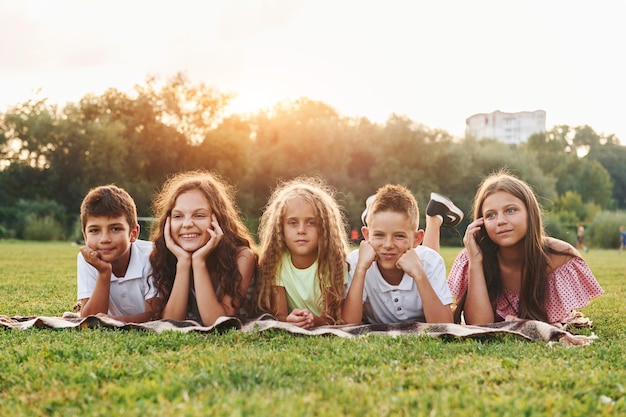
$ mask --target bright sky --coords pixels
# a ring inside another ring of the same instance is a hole
[[[0,0],[0,110],[34,97],[48,97],[51,102],[77,101],[88,92],[99,94],[111,86],[129,92],[135,84],[142,84],[149,74],[165,79],[182,70],[193,83],[204,82],[220,91],[238,94],[232,110],[245,113],[280,101],[305,96],[333,106],[344,116],[364,116],[383,123],[392,113],[404,115],[431,128],[442,128],[456,136],[463,136],[466,118],[476,113],[546,110],[548,130],[555,124],[589,125],[600,134],[614,133],[626,144],[626,67],[624,53],[626,5],[622,1],[536,0],[501,1],[435,0],[204,0],[101,0]]]

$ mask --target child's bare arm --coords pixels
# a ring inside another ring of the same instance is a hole
[[[480,324],[493,323],[495,320],[495,314],[490,302],[487,287],[483,266],[483,256],[477,241],[484,226],[484,218],[479,218],[468,225],[466,231],[464,238],[464,244],[467,252],[468,260],[468,283],[466,299],[463,314],[467,324]]]
[[[288,312],[288,308],[285,288],[281,286],[274,286],[272,290],[272,300],[271,305],[276,307],[276,318],[281,321],[287,321]]]
[[[81,300],[82,307],[80,313],[82,317],[99,314],[100,313],[107,314],[109,307],[110,285],[112,273],[112,267],[110,263],[102,261],[97,251],[87,246],[83,246],[80,250],[82,255],[86,262],[94,267],[98,273],[95,287],[91,297],[82,299]]]
[[[422,301],[425,318],[427,323],[449,323],[453,322],[453,314],[449,305],[444,305],[437,294],[434,290],[422,266],[421,260],[414,249],[409,249],[406,253],[402,255],[398,261],[398,266],[406,273],[413,278],[415,282]]]
[[[359,256],[348,292],[342,306],[342,320],[348,324],[358,324],[362,322],[363,310],[363,295],[366,272],[374,261],[376,257],[376,253],[373,248],[368,242],[364,240],[360,243]]]
[[[347,324],[358,324],[362,322],[363,310],[363,295],[365,279],[367,268],[357,268],[354,273],[348,292],[342,306],[342,320]]]
[[[179,260],[176,266],[176,273],[172,290],[162,313],[162,319],[181,320],[186,320],[187,308],[189,299],[190,277],[190,263]]]

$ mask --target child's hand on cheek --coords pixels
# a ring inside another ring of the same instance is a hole
[[[471,223],[467,227],[466,232],[463,240],[468,256],[470,260],[474,260],[478,262],[482,262],[482,252],[478,243],[482,236],[486,235],[485,229],[484,220],[485,219],[481,217]]]
[[[168,215],[164,228],[164,236],[167,249],[179,260],[184,259],[188,259],[190,254],[177,244],[174,241],[171,236],[170,221],[171,218]]]
[[[83,246],[80,250],[86,262],[91,265],[95,268],[100,272],[112,272],[112,265],[109,263],[102,260],[97,250],[93,249],[88,246]]]
[[[423,272],[423,268],[420,257],[412,247],[404,253],[398,260],[396,264],[397,268],[402,270],[409,275],[413,277],[417,276],[422,270]]]
[[[359,253],[357,264],[357,266],[361,266],[368,269],[370,265],[376,260],[377,256],[376,252],[372,246],[368,241],[364,240],[360,242]]]
[[[193,259],[200,259],[204,262],[207,256],[213,252],[223,238],[223,231],[220,226],[217,220],[215,215],[213,213],[212,217],[211,228],[208,228],[207,231],[209,233],[210,237],[208,241],[205,245],[194,252],[192,256]]]
[[[302,328],[307,329],[313,326],[314,320],[314,315],[309,311],[305,309],[294,309],[287,317],[286,321],[297,326]]]

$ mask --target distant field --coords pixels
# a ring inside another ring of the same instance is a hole
[[[334,416],[626,416],[626,254],[620,255],[614,250],[593,250],[583,254],[607,293],[582,311],[596,323],[593,331],[599,338],[590,346],[575,348],[528,342],[507,336],[485,340],[444,340],[421,337],[366,337],[348,340],[329,337],[305,337],[273,331],[249,335],[230,330],[224,334],[154,334],[146,332],[99,329],[0,331],[0,416],[8,416]],[[41,243],[0,241],[0,314],[8,316],[59,315],[72,308],[76,298],[75,265],[78,247],[67,243]],[[444,248],[442,254],[449,269],[460,248]],[[577,333],[590,334],[585,328]]]

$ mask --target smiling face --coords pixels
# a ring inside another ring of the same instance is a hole
[[[318,220],[313,207],[309,202],[300,197],[296,197],[286,202],[283,218],[283,231],[285,243],[291,254],[292,262],[296,268],[303,269],[308,267],[314,263],[318,255],[318,238],[319,234],[318,227]]]
[[[484,227],[490,239],[496,244],[501,247],[510,247],[519,243],[526,237],[528,229],[528,211],[523,201],[509,193],[502,191],[498,191],[485,198],[482,207],[482,213],[484,220]]]
[[[210,237],[208,230],[211,226],[211,218],[212,212],[208,201],[204,194],[197,190],[192,190],[183,193],[178,196],[171,212],[171,218],[170,222],[171,236],[175,243],[188,252],[193,252],[204,245],[209,241]]]
[[[93,216],[87,216],[84,232],[85,245],[97,251],[102,260],[112,264],[114,273],[125,269],[130,259],[130,251],[131,243],[135,241],[139,234],[139,225],[131,230],[126,217],[122,215],[117,217]]]
[[[407,250],[417,247],[423,238],[423,230],[415,231],[415,223],[410,220],[408,214],[392,211],[380,211],[371,214],[368,220],[368,227],[363,230],[365,239],[368,241],[375,251],[377,256],[376,262],[379,269],[385,278],[389,278],[387,274],[402,275],[402,271],[398,269],[396,265],[398,260]]]

